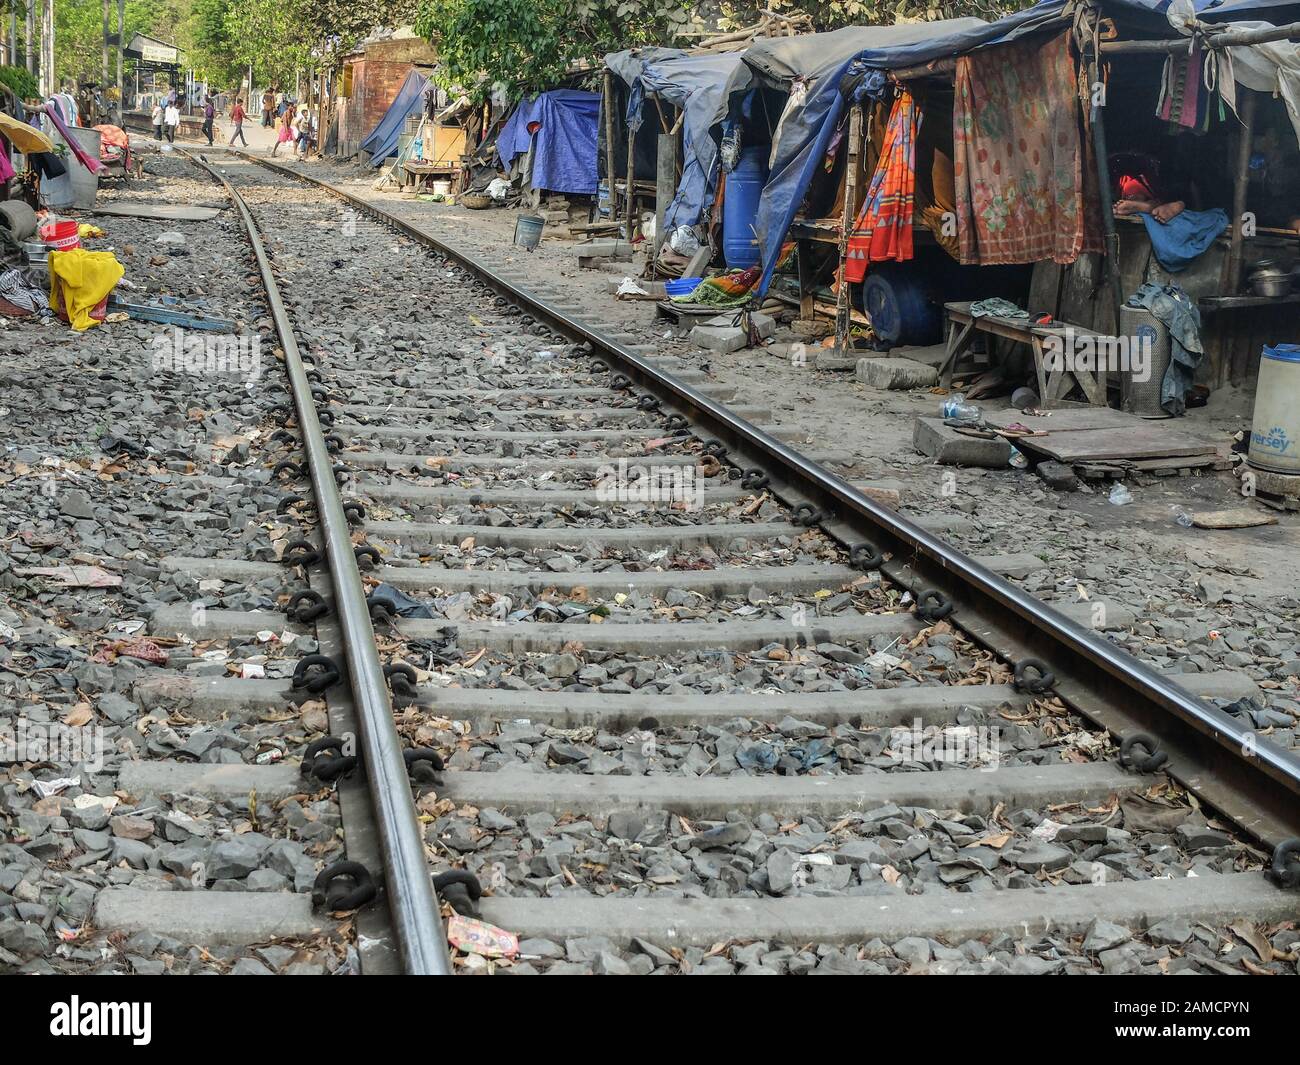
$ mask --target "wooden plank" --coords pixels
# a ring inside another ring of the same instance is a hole
[[[1237,508],[1235,509],[1192,513],[1192,525],[1201,528],[1221,530],[1278,524],[1278,518],[1247,508]]]
[[[1016,422],[1036,431],[1057,432],[1091,430],[1120,429],[1150,425],[1148,420],[1113,408],[1090,406],[1057,408],[1047,416],[1030,415],[1014,408],[986,411],[985,418],[989,425],[1000,429]]]
[[[1044,437],[1024,438],[1017,446],[1032,448],[1064,463],[1083,462],[1091,460],[1160,458],[1172,456],[1199,456],[1215,454],[1213,446],[1166,426],[1146,424],[1122,429],[1096,429],[1050,433]]]

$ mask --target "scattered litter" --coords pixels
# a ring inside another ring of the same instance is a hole
[[[629,295],[642,296],[647,296],[648,294],[645,289],[638,285],[634,279],[626,276],[620,284],[616,294],[619,296]]]
[[[483,921],[454,914],[447,922],[448,941],[456,948],[468,954],[474,954],[486,957],[498,957],[513,958],[519,954],[519,941],[517,935]]]
[[[102,807],[105,812],[110,813],[119,804],[119,799],[114,795],[103,796],[86,793],[82,793],[72,799],[74,808],[81,810],[86,810],[97,806]]]
[[[32,787],[43,799],[58,794],[69,787],[80,784],[80,777],[65,777],[46,781],[38,780],[32,780]]]
[[[266,675],[265,665],[258,663],[246,662],[241,665],[241,679],[264,679]]]
[[[184,235],[178,231],[167,231],[155,238],[156,243],[180,246],[186,244],[186,239]]]
[[[368,599],[372,611],[376,605],[381,605],[392,615],[397,617],[431,619],[436,616],[428,605],[408,595],[391,584],[382,583],[371,590]]]
[[[1116,482],[1109,493],[1108,500],[1110,504],[1119,506],[1129,504],[1133,502],[1133,497],[1131,493],[1122,482]]]
[[[888,671],[900,666],[903,660],[899,657],[881,651],[873,654],[867,659],[865,664],[872,670]]]
[[[224,586],[224,581],[217,578],[204,579],[199,581],[198,587],[201,592],[218,592],[222,590]]]
[[[1055,839],[1061,828],[1066,827],[1061,823],[1059,823],[1049,818],[1044,820],[1030,832],[1032,837],[1044,842],[1049,842]]]
[[[56,579],[65,587],[105,588],[121,586],[123,582],[121,576],[109,572],[97,566],[57,566],[55,567],[15,567],[14,572],[22,576],[47,576]]]

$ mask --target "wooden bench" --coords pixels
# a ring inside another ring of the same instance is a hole
[[[1107,406],[1106,371],[1047,366],[1045,349],[1051,338],[1104,336],[1091,330],[1058,322],[1048,325],[1035,325],[1030,319],[995,316],[973,316],[970,312],[971,302],[945,303],[947,330],[945,358],[940,368],[940,386],[949,389],[960,357],[968,352],[977,331],[1029,345],[1033,353],[1041,409],[1050,409],[1069,392],[1072,385],[1077,383],[1091,405]]]

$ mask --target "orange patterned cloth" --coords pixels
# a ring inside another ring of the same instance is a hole
[[[913,258],[913,222],[915,191],[915,151],[921,116],[910,93],[903,89],[896,100],[890,114],[877,167],[847,246],[844,274],[849,282],[857,283],[864,279],[869,262],[889,260],[902,261]]]

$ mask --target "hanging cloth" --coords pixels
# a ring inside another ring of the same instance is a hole
[[[72,153],[81,164],[93,174],[97,174],[103,168],[98,159],[93,158],[80,146],[72,136],[68,127],[59,114],[58,110],[53,104],[47,103],[45,107],[45,111],[52,121]]]
[[[915,157],[916,139],[922,117],[911,94],[903,89],[896,100],[889,118],[878,164],[848,242],[845,267],[845,280],[855,283],[862,282],[869,262],[890,260],[903,261],[913,258],[913,222],[915,191]]]
[[[954,115],[954,168],[957,204],[957,225],[963,264],[1016,264],[1051,260],[1062,265],[1074,262],[1082,252],[1102,252],[1102,242],[1091,204],[1074,59],[1070,51],[1070,35],[1065,33],[1046,43],[1030,40],[959,57],[957,64]]]

